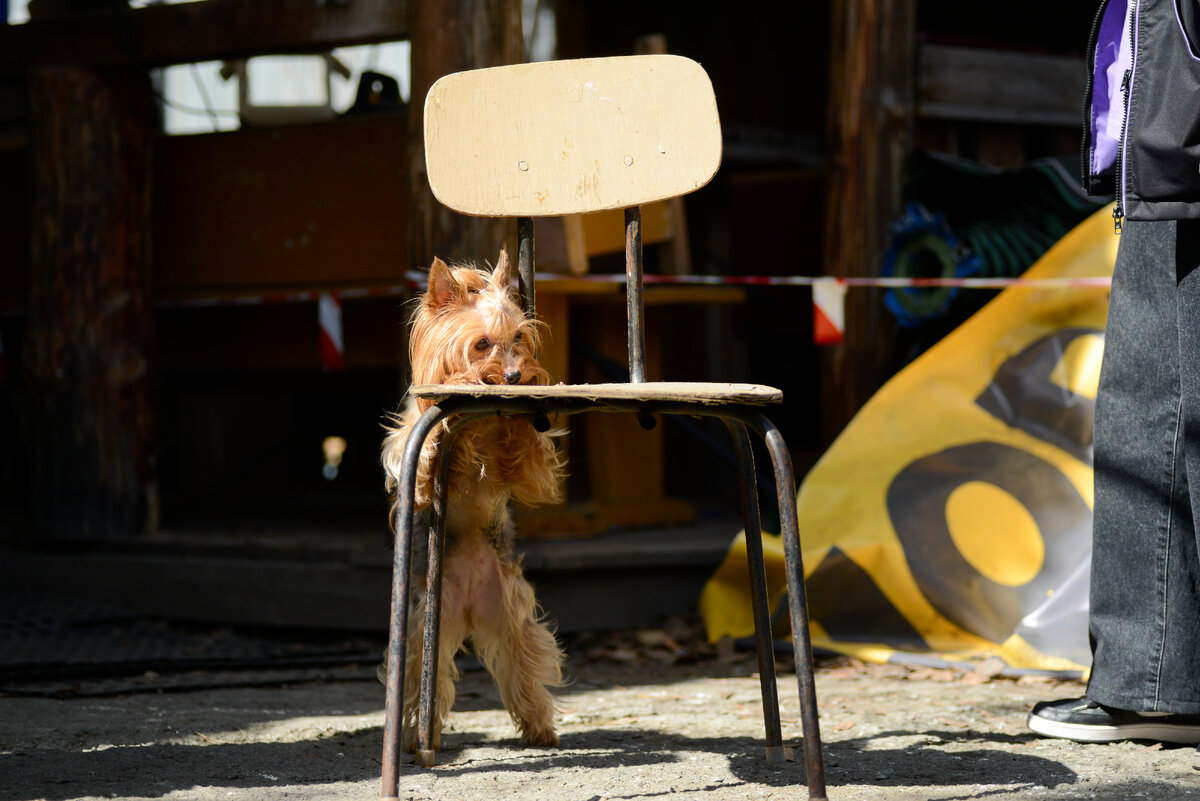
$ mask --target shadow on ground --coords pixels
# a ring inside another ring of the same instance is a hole
[[[1029,742],[1033,736],[970,731],[892,731],[861,738],[825,743],[826,782],[831,785],[856,784],[902,787],[925,786],[951,786],[982,783],[1013,788],[1031,785],[1049,787],[1078,781],[1076,773],[1053,759],[999,749]],[[874,748],[874,742],[897,737],[919,737],[923,741],[896,748]],[[963,750],[962,746],[973,744],[981,747]]]
[[[334,781],[365,781],[379,778],[379,728],[323,739],[289,743],[254,743],[193,745],[167,744],[122,746],[86,751],[43,750],[0,754],[0,797],[7,799],[62,801],[88,796],[113,797],[159,797],[175,791],[199,787],[254,788],[285,784],[319,784]]]
[[[1051,786],[1078,781],[1075,773],[1056,761],[1033,755],[1012,753],[993,749],[1032,739],[985,732],[897,732],[824,744],[827,785],[831,786],[872,784],[879,786],[951,786],[980,783],[1016,788],[1029,785]],[[448,735],[437,774],[440,778],[480,772],[547,772],[571,767],[593,768],[636,767],[681,761],[681,754],[702,751],[728,757],[731,772],[743,782],[774,787],[786,787],[806,783],[801,742],[794,745],[795,760],[779,766],[766,763],[761,744],[742,737],[691,737],[667,734],[660,731],[623,728],[619,730],[599,729],[562,735],[560,749],[543,753],[524,752],[519,759],[501,759],[455,764],[456,755],[470,736]],[[875,748],[874,743],[900,736],[923,738],[923,742],[898,748]],[[498,749],[522,747],[515,741],[494,743]],[[964,750],[959,746],[978,742],[981,748]],[[417,770],[406,765],[408,773]]]

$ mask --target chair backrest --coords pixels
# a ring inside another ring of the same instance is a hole
[[[423,108],[427,175],[435,197],[449,208],[468,215],[507,217],[553,216],[631,207],[688,193],[705,185],[714,175],[722,158],[720,125],[711,81],[698,63],[679,56],[651,55],[529,63],[457,73],[440,78],[430,89]]]
[[[461,72],[442,77],[429,89],[424,106],[424,138],[427,176],[434,195],[446,207],[471,216],[517,217],[520,291],[527,314],[534,315],[533,218],[625,208],[626,284],[630,381],[645,381],[642,282],[641,204],[688,194],[709,182],[720,165],[722,142],[715,97],[709,77],[696,62],[678,56],[644,55],[531,63]]]

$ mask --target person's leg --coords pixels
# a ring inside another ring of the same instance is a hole
[[[1090,627],[1093,644],[1093,666],[1087,696],[1098,703],[1126,710],[1183,713],[1200,713],[1200,698],[1167,686],[1179,676],[1179,663],[1194,667],[1200,646],[1200,597],[1196,591],[1196,552],[1185,461],[1176,304],[1176,226],[1175,222],[1130,222],[1123,231],[1111,300],[1094,430],[1095,482]]]
[[[1194,524],[1188,499],[1176,307],[1176,226],[1174,222],[1127,222],[1120,243],[1110,304],[1094,431],[1095,499],[1089,617],[1094,659],[1086,698],[1038,705],[1030,716],[1030,728],[1045,734],[1093,741],[1138,738],[1200,742],[1200,720],[1178,717],[1200,712],[1200,696],[1190,691],[1187,666],[1195,666],[1200,655],[1200,598]],[[1173,713],[1167,717],[1137,715],[1145,713]]]
[[[1188,500],[1192,537],[1181,543],[1173,561],[1177,568],[1172,577],[1175,585],[1168,599],[1171,611],[1159,688],[1160,708],[1169,712],[1200,712],[1200,596],[1200,445],[1200,220],[1182,220],[1177,223],[1176,271],[1177,279],[1177,310],[1183,427],[1182,449],[1188,481]]]

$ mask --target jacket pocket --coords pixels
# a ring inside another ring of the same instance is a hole
[[[1180,31],[1186,42],[1190,54],[1193,59],[1200,60],[1200,0],[1174,0],[1175,11]]]

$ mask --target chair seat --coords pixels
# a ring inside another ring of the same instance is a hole
[[[557,400],[584,400],[598,403],[639,401],[681,403],[697,403],[705,405],[763,405],[781,403],[783,395],[781,390],[763,385],[737,383],[691,382],[646,382],[640,383],[562,384],[544,386],[530,385],[429,384],[411,386],[410,393],[416,397],[437,402],[453,398],[505,399],[553,402]]]

